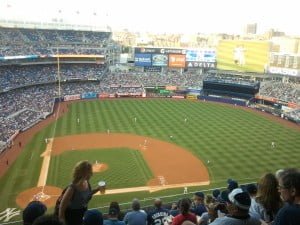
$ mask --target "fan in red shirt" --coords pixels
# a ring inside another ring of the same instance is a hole
[[[187,198],[183,198],[179,203],[180,214],[179,214],[173,218],[172,225],[180,225],[185,221],[190,221],[195,224],[197,224],[197,220],[196,215],[190,212],[191,202],[191,200]]]

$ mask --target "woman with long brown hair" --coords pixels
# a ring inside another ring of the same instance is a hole
[[[87,161],[79,161],[75,166],[73,170],[73,176],[72,183],[68,187],[65,192],[62,198],[59,208],[58,216],[61,222],[67,225],[81,225],[84,213],[87,209],[87,205],[92,197],[92,195],[101,190],[101,192],[103,187],[98,187],[92,190],[89,181],[93,174],[92,168],[92,164]]]
[[[265,173],[260,179],[258,183],[258,188],[257,195],[254,199],[251,204],[250,211],[251,216],[256,217],[254,218],[260,219],[266,222],[266,223],[270,223],[274,220],[276,215],[279,210],[283,205],[283,203],[280,197],[280,195],[278,191],[278,181],[273,173]]]

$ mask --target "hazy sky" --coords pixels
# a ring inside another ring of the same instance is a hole
[[[130,0],[86,0],[82,1],[60,0],[0,0],[0,19],[15,19],[35,21],[50,21],[54,18],[63,19],[64,22],[78,24],[86,24],[104,26],[108,25],[114,29],[125,28],[135,31],[166,32],[199,32],[208,33],[215,32],[242,33],[246,23],[258,23],[258,32],[266,31],[267,29],[274,28],[292,35],[296,34],[300,36],[300,20],[299,5],[296,0],[207,0]]]

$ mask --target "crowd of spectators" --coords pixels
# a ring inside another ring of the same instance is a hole
[[[169,86],[201,88],[203,79],[215,79],[216,75],[205,75],[194,72],[167,71],[159,73],[157,72],[108,72],[106,65],[90,64],[80,64],[61,64],[58,73],[58,69],[56,65],[48,65],[12,66],[4,66],[0,67],[0,118],[2,122],[0,126],[1,140],[3,142],[7,141],[12,134],[19,130],[26,128],[34,121],[38,121],[46,115],[52,112],[55,97],[58,97],[58,87],[57,83],[59,74],[61,79],[61,96],[79,94],[86,92],[102,93],[119,96],[126,95],[140,95],[145,92],[145,87]],[[263,82],[260,92],[261,95],[275,97],[284,100],[300,103],[300,88],[299,84],[291,83],[270,82]],[[299,111],[295,110],[287,114],[299,121]],[[229,78],[234,82],[241,82],[239,78]],[[27,116],[21,113],[22,110],[26,110]]]
[[[284,101],[289,102],[293,102],[299,104],[300,104],[300,84],[294,83],[286,83],[275,81],[268,81],[264,82],[261,82],[260,92],[258,93],[262,96],[265,96],[278,99]]]
[[[206,225],[245,225],[296,225],[300,224],[300,173],[299,169],[290,168],[288,169],[280,169],[275,174],[271,173],[263,174],[258,183],[254,183],[239,185],[237,181],[232,179],[227,179],[227,187],[220,189],[216,188],[211,193],[199,191],[190,193],[186,192],[183,197],[174,202],[163,204],[162,198],[155,198],[152,206],[142,207],[141,201],[135,198],[132,202],[130,209],[121,210],[119,203],[115,201],[110,204],[107,211],[96,209],[88,209],[83,213],[82,225],[110,225],[114,224],[121,225]],[[35,222],[37,221],[51,220],[60,225],[62,221],[47,213],[47,207],[36,199],[29,203],[22,213],[24,225],[44,224]],[[67,223],[66,225],[72,225]]]
[[[106,66],[102,65],[94,64],[75,64],[77,65],[69,64],[61,64],[59,68],[59,73],[57,65],[41,65],[19,66],[4,66],[0,67],[0,91],[6,91],[17,88],[27,86],[40,84],[51,83],[58,81],[58,74],[60,77],[61,81],[78,80],[100,80],[102,76],[106,73]]]
[[[202,86],[202,82],[204,75],[194,72],[186,72],[182,73],[179,71],[168,71],[164,72],[131,72],[107,73],[103,80],[103,83],[108,83],[110,87],[115,85],[140,86],[149,87],[162,86],[168,86],[187,87],[191,87],[198,88]]]
[[[54,30],[32,29],[10,28],[1,28],[0,30],[0,57],[8,56],[29,55],[45,55],[56,54],[58,50],[61,54],[103,54],[106,52],[105,47],[109,44],[111,37],[111,32],[76,31],[68,30]]]
[[[289,119],[291,119],[300,124],[300,109],[296,109],[285,113],[285,117]]]

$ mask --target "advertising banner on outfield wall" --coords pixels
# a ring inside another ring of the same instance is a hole
[[[135,54],[135,59],[134,57],[135,62],[135,66],[139,66],[141,67],[146,66],[150,66],[152,65],[151,60],[151,56],[153,55],[149,54]]]
[[[216,50],[214,49],[201,49],[197,50],[187,50],[186,53],[186,61],[189,62],[216,62]]]
[[[216,63],[214,62],[186,62],[186,67],[189,68],[212,68],[212,69],[216,68]]]
[[[173,54],[169,54],[169,67],[178,68],[184,68],[185,66],[185,55]]]
[[[64,96],[64,101],[68,101],[77,100],[81,99],[81,98],[80,94],[76,94],[78,95],[68,95]]]
[[[159,54],[153,54],[152,57],[152,66],[168,66],[168,57],[167,55]]]
[[[159,72],[157,73],[161,72],[162,68],[163,67],[155,66],[156,67],[152,66],[145,66],[144,68],[144,72]]]
[[[294,69],[285,68],[273,67],[269,67],[267,70],[268,73],[275,74],[287,75],[292,76],[300,76],[300,70]]]
[[[290,54],[271,52],[270,54],[270,58],[269,65],[267,71],[268,73],[275,74],[279,74],[293,76],[300,76],[300,55]]]
[[[148,53],[153,54],[151,53],[158,54],[186,54],[186,49],[182,49],[166,48],[149,48],[135,47],[134,50],[135,54],[140,53]]]
[[[108,98],[109,96],[109,94],[107,93],[99,93],[98,96],[98,98]]]
[[[97,93],[95,92],[88,92],[84,93],[81,95],[82,99],[90,99],[97,98]]]

